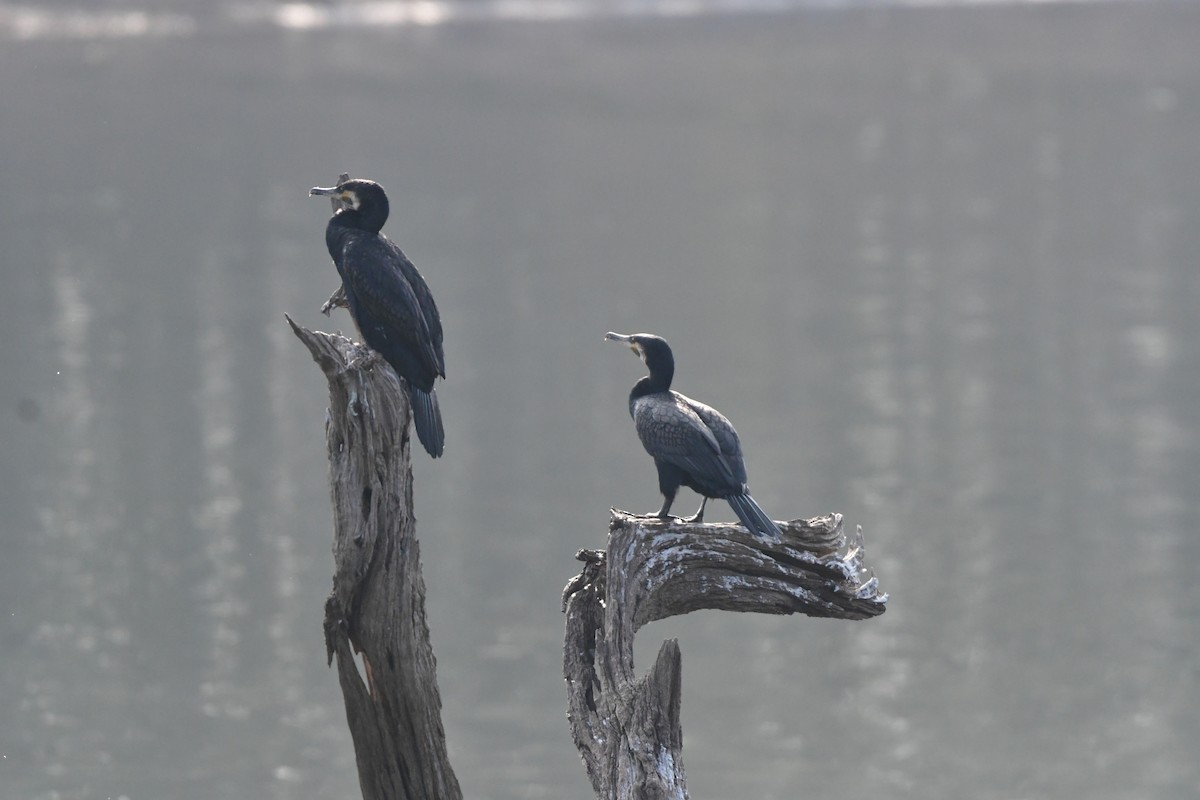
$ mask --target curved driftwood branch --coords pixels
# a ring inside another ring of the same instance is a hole
[[[326,603],[324,627],[329,661],[336,659],[364,800],[457,800],[462,793],[447,757],[436,671],[424,610],[424,593],[414,521],[409,434],[410,409],[407,396],[393,370],[369,350],[336,333],[313,332],[287,318],[296,336],[305,344],[328,380],[330,397],[326,428],[335,529],[333,590]]]
[[[865,565],[861,528],[847,538],[840,514],[782,523],[783,539],[777,543],[764,540],[735,525],[669,523],[612,510],[608,551],[584,550],[576,554],[585,567],[564,589],[563,608],[567,615],[564,666],[572,731],[597,797],[634,800],[687,797],[682,758],[680,715],[681,656],[676,640],[664,641],[652,670],[640,677],[634,674],[633,641],[636,631],[647,622],[703,609],[864,619],[882,614],[888,602],[870,568]]]

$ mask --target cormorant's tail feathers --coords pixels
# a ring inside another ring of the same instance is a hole
[[[444,428],[435,389],[427,392],[415,387],[411,387],[410,395],[414,421],[417,437],[430,456],[437,458],[443,454],[444,446]]]
[[[775,523],[748,493],[743,493],[725,498],[743,525],[752,533],[757,534],[774,541],[779,541],[782,537],[781,531]]]

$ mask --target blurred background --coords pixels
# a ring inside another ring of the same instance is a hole
[[[416,511],[451,759],[468,798],[591,798],[565,719],[559,600],[579,547],[604,547],[610,505],[645,513],[660,505],[653,466],[636,439],[625,400],[643,365],[603,333],[657,332],[675,347],[677,389],[724,410],[742,434],[753,494],[776,519],[840,512],[865,531],[868,559],[892,600],[884,617],[860,623],[702,613],[649,625],[638,638],[641,665],[667,636],[682,643],[684,759],[695,798],[1176,798],[1200,795],[1200,608],[1197,494],[1200,486],[1200,5],[1168,2],[974,3],[801,0],[460,2],[330,5],[188,2],[0,5],[0,279],[0,796],[28,800],[358,797],[357,777],[335,673],[326,667],[321,622],[331,571],[323,376],[283,321],[351,332],[349,316],[317,313],[339,281],[322,243],[329,203],[305,195],[343,171],[382,182],[392,197],[390,233],[424,272],[446,327],[445,458],[414,454]],[[709,518],[734,519],[721,502]]]

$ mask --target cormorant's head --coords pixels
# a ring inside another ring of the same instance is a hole
[[[659,375],[668,379],[673,373],[674,366],[673,355],[670,347],[664,339],[656,335],[643,333],[628,335],[609,332],[605,334],[605,341],[617,341],[625,344],[645,362],[652,375]]]
[[[334,215],[344,217],[343,223],[355,227],[377,232],[381,229],[388,217],[390,208],[388,199],[383,187],[376,182],[364,179],[348,179],[328,188],[316,187],[310,189],[310,196],[323,196],[332,197],[341,207]]]

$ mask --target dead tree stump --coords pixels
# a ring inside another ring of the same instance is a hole
[[[462,794],[447,756],[434,658],[425,617],[423,582],[413,516],[408,397],[393,370],[374,353],[339,334],[313,332],[287,319],[297,337],[306,345],[328,380],[330,399],[326,428],[334,522],[334,587],[326,603],[324,628],[329,661],[336,660],[364,800],[460,800]]]
[[[844,535],[841,514],[782,523],[783,539],[777,543],[764,540],[735,525],[669,523],[612,510],[608,551],[582,550],[577,555],[585,567],[564,589],[563,608],[567,616],[564,649],[564,673],[568,694],[568,715],[572,732],[597,797],[606,800],[683,800],[688,797],[683,767],[680,716],[681,655],[676,639],[665,641],[651,670],[641,677],[634,674],[633,641],[636,631],[647,622],[703,609],[864,619],[883,614],[888,598],[865,563],[861,527],[852,538]]]

